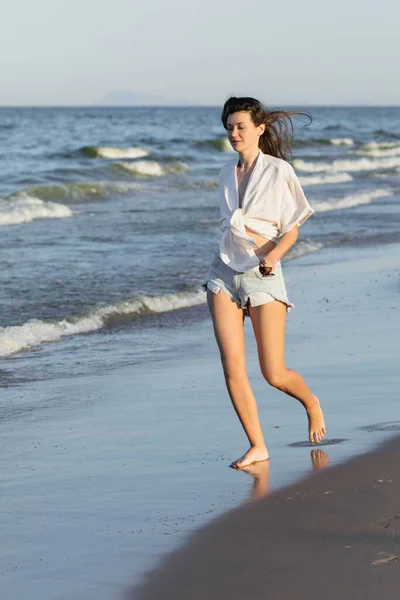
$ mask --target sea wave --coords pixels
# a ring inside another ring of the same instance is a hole
[[[191,187],[203,189],[208,190],[213,190],[218,189],[219,185],[219,183],[218,179],[214,179],[216,180],[202,180],[193,182],[192,186]]]
[[[329,145],[354,145],[354,140],[350,138],[313,138],[311,141],[312,145],[316,144]]]
[[[354,140],[350,138],[332,138],[331,140],[330,138],[330,143],[333,145],[354,145]]]
[[[52,218],[64,218],[72,216],[71,210],[66,206],[52,202],[45,202],[38,198],[30,196],[26,194],[21,194],[18,198],[0,199],[0,225],[12,225],[30,222],[35,219]]]
[[[130,158],[140,158],[146,156],[150,153],[142,147],[119,147],[97,146],[86,146],[81,148],[80,147],[80,152],[86,156],[93,158],[115,159]]]
[[[394,192],[390,189],[378,189],[357,194],[349,195],[343,198],[330,201],[316,201],[311,203],[313,209],[317,212],[324,212],[336,210],[341,210],[351,208],[360,205],[371,203],[374,199],[392,196]]]
[[[294,139],[292,144],[294,148],[303,148],[307,147],[308,148],[323,145],[354,145],[354,140],[350,138],[311,138],[307,140],[305,139],[300,139],[296,138],[298,139]]]
[[[74,315],[58,321],[47,321],[32,319],[21,325],[17,326],[0,327],[0,358],[7,358],[20,353],[40,346],[44,343],[55,342],[63,337],[93,332],[118,325],[141,317],[199,305],[206,303],[206,297],[202,288],[189,291],[152,296],[138,296],[119,303],[94,308],[86,314],[79,316]],[[300,240],[294,249],[284,258],[286,262],[320,249],[323,245],[309,240]]]
[[[396,133],[395,132],[382,129],[379,129],[374,131],[375,134],[391,139],[400,139],[400,134]]]
[[[44,201],[81,202],[101,199],[114,194],[126,194],[130,193],[136,189],[138,184],[134,183],[100,182],[89,182],[87,183],[75,183],[54,185],[32,186],[13,194],[9,199],[17,199],[28,196],[38,198]]]
[[[138,160],[140,161],[124,162],[118,162],[114,163],[115,167],[123,170],[137,177],[160,177],[170,173],[182,173],[188,171],[188,166],[184,163],[180,161],[171,162],[171,163],[162,164],[156,161]]]
[[[342,172],[344,173],[328,173],[319,175],[303,176],[299,178],[301,183],[304,187],[309,186],[316,185],[320,185],[340,183],[348,182],[353,180],[353,177],[348,173]]]
[[[337,130],[341,128],[341,125],[339,124],[329,124],[324,127],[324,130]]]
[[[0,130],[10,130],[16,127],[17,126],[13,123],[0,123]]]
[[[122,302],[94,309],[87,314],[80,317],[70,317],[54,322],[48,322],[40,320],[31,320],[20,326],[12,326],[0,328],[0,357],[5,358],[26,350],[39,346],[43,343],[58,341],[61,337],[91,332],[146,315],[166,312],[178,309],[197,305],[205,302],[205,296],[202,289],[190,292],[182,292],[174,294],[168,294],[157,296],[141,296]]]
[[[199,142],[196,144],[200,147],[208,146],[212,146],[212,147],[220,152],[234,152],[234,151],[227,137],[217,137],[219,138],[214,138]]]
[[[367,154],[368,156],[379,157],[397,156],[400,155],[400,143],[396,142],[387,142],[383,143],[375,142],[371,142],[360,147],[355,153],[358,154]]]
[[[395,168],[400,166],[400,156],[380,158],[374,160],[366,158],[361,158],[357,160],[335,160],[330,163],[320,162],[307,162],[301,159],[295,159],[293,162],[294,167],[300,171],[311,172],[339,172],[348,171],[352,172],[357,171],[370,171]]]
[[[309,140],[304,140],[296,139],[293,143],[294,147],[308,147],[318,145],[354,145],[354,140],[350,138],[313,138]],[[219,137],[199,142],[197,145],[201,147],[210,146],[221,152],[234,152],[234,151],[227,137]]]

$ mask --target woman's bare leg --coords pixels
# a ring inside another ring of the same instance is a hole
[[[247,376],[246,367],[244,332],[244,311],[231,299],[229,295],[223,292],[215,294],[207,289],[207,299],[210,312],[212,318],[215,336],[219,348],[223,370],[228,391],[232,403],[251,445],[245,464],[249,464],[269,458],[259,421],[256,401]],[[235,469],[241,459],[231,464]]]
[[[326,429],[323,415],[318,398],[312,394],[302,377],[293,370],[286,368],[284,358],[284,341],[286,318],[286,305],[276,300],[257,307],[248,307],[257,343],[260,366],[264,377],[268,383],[295,398],[303,405],[307,413],[309,428],[309,438],[312,443],[321,441],[325,437]]]

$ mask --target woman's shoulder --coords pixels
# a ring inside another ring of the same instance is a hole
[[[293,170],[292,166],[286,160],[267,154],[262,153],[262,159],[264,168],[273,168],[281,175],[288,177],[292,174]]]

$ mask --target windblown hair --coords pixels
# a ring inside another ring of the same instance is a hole
[[[237,97],[231,96],[225,103],[222,112],[221,118],[224,128],[227,129],[229,115],[241,111],[249,112],[255,127],[265,123],[265,131],[260,137],[259,142],[259,146],[262,152],[287,161],[292,160],[291,152],[294,127],[293,129],[292,115],[305,115],[309,120],[308,126],[312,121],[310,113],[295,111],[275,111],[269,110],[259,101],[251,97]]]

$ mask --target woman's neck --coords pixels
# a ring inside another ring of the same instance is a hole
[[[239,159],[238,168],[243,171],[246,172],[250,170],[254,164],[258,157],[260,152],[260,148],[252,148],[247,151],[239,154]]]

